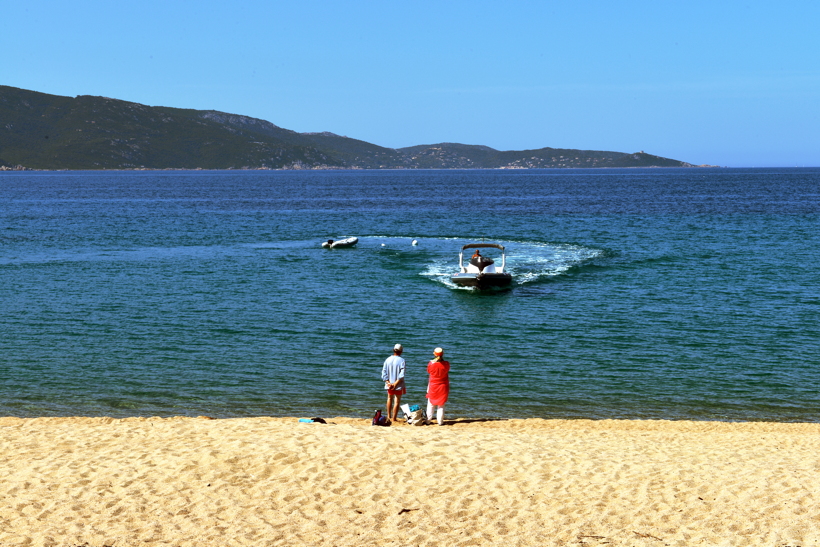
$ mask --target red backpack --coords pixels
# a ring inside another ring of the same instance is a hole
[[[372,426],[387,426],[387,418],[383,416],[380,409],[376,410],[374,416],[372,420]]]

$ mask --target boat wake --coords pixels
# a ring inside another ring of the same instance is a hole
[[[604,255],[604,250],[568,244],[503,241],[497,241],[506,247],[507,259],[507,271],[512,274],[514,286],[543,282],[562,275],[591,261]],[[473,289],[458,286],[450,280],[453,272],[458,271],[458,251],[463,244],[470,242],[469,240],[454,239],[446,241],[447,251],[432,259],[419,274],[454,289],[469,290]]]

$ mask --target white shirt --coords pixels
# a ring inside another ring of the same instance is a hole
[[[394,389],[401,389],[404,385],[405,372],[406,364],[405,359],[397,355],[392,355],[385,360],[382,371],[382,380],[391,383],[399,382]]]

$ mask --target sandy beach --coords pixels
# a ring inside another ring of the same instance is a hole
[[[455,421],[439,426],[371,427],[368,421],[336,417],[328,425],[299,423],[296,418],[246,418],[240,419],[162,418],[0,418],[0,545],[87,546],[357,545],[436,546],[466,545],[809,546],[820,544],[820,424],[554,420]]]

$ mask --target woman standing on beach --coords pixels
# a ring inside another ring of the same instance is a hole
[[[439,426],[443,425],[444,406],[447,401],[449,394],[449,378],[450,362],[443,360],[443,348],[437,347],[434,351],[434,358],[428,364],[427,368],[429,379],[427,393],[428,402],[427,409],[427,415],[428,421],[432,419],[434,406],[437,406],[437,422]]]

